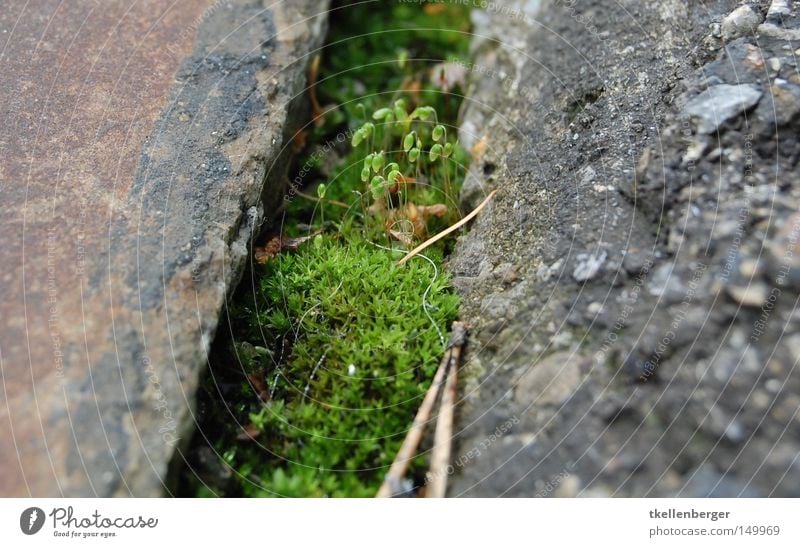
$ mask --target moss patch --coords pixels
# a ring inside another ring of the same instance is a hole
[[[245,495],[323,496],[328,495],[373,496],[382,477],[379,469],[391,463],[393,451],[404,434],[435,369],[442,349],[436,328],[444,332],[455,314],[458,299],[447,290],[447,280],[424,261],[415,262],[408,268],[396,268],[391,253],[377,250],[367,241],[325,241],[320,246],[310,245],[294,255],[287,255],[273,262],[262,277],[259,298],[264,306],[258,310],[238,309],[249,324],[242,334],[248,339],[274,341],[274,352],[286,351],[292,356],[277,367],[273,366],[273,355],[239,351],[249,371],[267,371],[264,381],[270,395],[267,404],[251,406],[249,420],[264,432],[253,442],[235,444],[226,451],[226,460],[272,460],[273,471],[244,485]],[[426,299],[420,290],[430,286]]]

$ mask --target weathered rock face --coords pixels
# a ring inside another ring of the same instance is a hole
[[[0,60],[3,133],[0,137],[0,222],[4,240],[0,258],[2,400],[0,407],[0,494],[7,496],[159,495],[170,458],[192,424],[194,392],[225,296],[241,272],[251,234],[281,195],[283,154],[305,84],[308,56],[323,40],[327,3],[308,0],[285,2],[192,0],[165,7],[163,2],[86,2],[76,5],[47,0],[13,1],[0,10],[0,29],[4,47]]]
[[[476,155],[463,197],[469,206],[494,187],[502,190],[458,246],[449,266],[464,297],[462,318],[473,326],[461,411],[456,472],[449,495],[575,495],[690,496],[800,495],[800,374],[800,315],[797,311],[800,174],[800,94],[797,56],[800,21],[790,2],[755,3],[729,18],[741,3],[554,1],[509,3],[509,10],[479,15],[476,33],[490,38],[475,42],[471,98],[464,108],[461,138]]]

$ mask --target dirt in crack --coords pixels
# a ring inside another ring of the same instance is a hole
[[[441,266],[451,241],[444,240],[401,268],[396,263],[408,251],[461,218],[456,199],[469,157],[457,144],[456,118],[466,75],[463,66],[445,61],[451,56],[466,57],[469,38],[469,10],[456,4],[377,3],[335,4],[328,43],[310,71],[317,82],[309,98],[311,113],[308,125],[299,129],[291,142],[295,154],[282,221],[271,227],[254,249],[253,265],[230,305],[211,355],[209,372],[198,393],[198,427],[179,477],[181,496],[373,496],[406,433],[442,355],[448,327],[456,316],[458,301]],[[426,458],[423,454],[411,468],[419,479]]]

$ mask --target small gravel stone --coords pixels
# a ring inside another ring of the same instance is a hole
[[[573,272],[573,278],[580,283],[592,279],[597,275],[607,258],[607,251],[601,251],[600,253],[584,254],[586,253],[579,254],[577,258],[578,262]]]
[[[754,283],[744,287],[734,286],[728,286],[727,290],[733,299],[744,306],[757,307],[761,306],[767,299],[769,291],[767,286],[762,283]]]
[[[593,316],[603,312],[603,304],[599,302],[593,302],[588,305],[587,309],[587,313],[588,313]]]
[[[750,6],[746,5],[738,8],[728,15],[723,21],[721,25],[721,32],[722,38],[726,41],[731,41],[742,36],[754,34],[758,26],[762,21],[761,15],[756,13]]]
[[[696,120],[698,132],[709,134],[715,132],[722,123],[737,116],[757,104],[764,93],[757,86],[750,84],[731,85],[727,84],[720,84],[709,88],[693,99],[687,104],[684,110],[684,115]]]
[[[740,262],[739,267],[739,271],[742,276],[747,279],[751,279],[755,277],[760,274],[762,270],[761,265],[758,260],[752,259],[745,259]]]

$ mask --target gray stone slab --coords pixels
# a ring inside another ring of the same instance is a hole
[[[190,1],[169,5],[154,0],[65,3],[50,0],[12,1],[0,9],[0,121],[0,226],[4,244],[0,250],[0,360],[3,384],[0,412],[0,495],[71,496],[160,495],[169,461],[191,428],[194,393],[225,297],[240,275],[250,236],[283,193],[285,144],[301,107],[309,55],[322,43],[328,2]]]
[[[618,6],[598,0],[552,2],[509,2],[507,7],[536,10],[520,18],[496,11],[477,16],[474,58],[466,60],[472,75],[459,138],[473,150],[471,172],[462,196],[468,208],[496,187],[501,191],[458,244],[449,266],[463,299],[462,319],[473,327],[465,360],[450,496],[799,496],[800,448],[798,342],[796,232],[800,195],[797,74],[794,52],[800,43],[786,43],[798,27],[796,13],[768,16],[759,31],[726,44],[715,29],[740,3],[732,1],[704,5],[674,1]],[[702,118],[723,112],[710,135],[681,115],[686,105]],[[781,25],[780,36],[763,32],[765,24]]]

